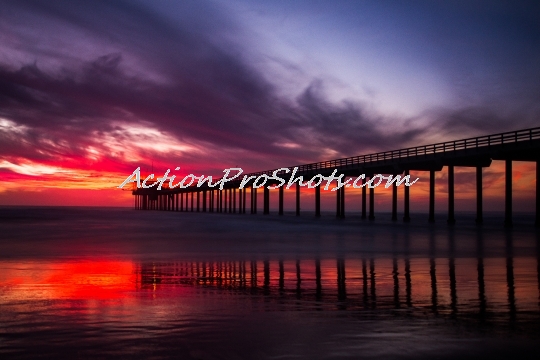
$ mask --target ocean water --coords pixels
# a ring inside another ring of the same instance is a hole
[[[411,224],[391,223],[388,214],[379,214],[373,223],[353,215],[342,220],[329,213],[317,220],[310,214],[277,216],[149,211],[116,208],[0,207],[0,359],[64,358],[219,359],[475,359],[538,358],[540,354],[540,232],[534,228],[531,214],[517,214],[513,230],[503,230],[501,213],[487,216],[483,227],[475,227],[472,214],[460,214],[455,227],[448,227],[442,215],[434,226],[426,224],[425,215],[414,214]]]

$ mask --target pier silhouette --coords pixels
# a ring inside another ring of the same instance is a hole
[[[308,180],[319,174],[326,177],[330,176],[334,170],[348,177],[357,177],[365,173],[362,185],[380,174],[408,176],[411,171],[422,171],[429,172],[429,214],[427,220],[431,223],[435,222],[435,173],[447,168],[448,194],[447,224],[455,224],[455,212],[454,171],[456,167],[472,167],[476,169],[476,224],[483,223],[483,168],[490,166],[493,160],[505,160],[505,188],[504,227],[512,227],[512,161],[530,161],[536,163],[536,208],[535,225],[540,226],[540,135],[540,127],[527,129],[395,150],[307,164],[299,165],[295,176]],[[133,190],[135,210],[151,210],[230,213],[246,214],[248,187],[240,188],[242,180],[236,179],[225,183],[223,190],[216,189],[205,183],[200,187],[193,185],[186,188],[141,188]],[[369,202],[366,186],[363,186],[361,198],[362,210],[362,219],[375,220],[375,187],[369,187]],[[346,185],[336,191],[336,217],[345,218],[345,199]],[[280,185],[276,180],[268,180],[263,188],[263,214],[270,214],[270,185]],[[404,186],[403,222],[410,222],[410,195],[408,186]],[[252,183],[249,187],[250,197],[249,207],[251,214],[257,214],[257,189]],[[256,178],[262,176],[270,177],[275,171],[278,176],[286,178],[287,174],[284,170],[275,169],[246,174]],[[398,187],[394,181],[392,185],[392,220],[397,222],[397,197]],[[315,216],[321,216],[321,183],[315,189]],[[301,187],[296,181],[295,202],[295,214],[300,215]],[[278,213],[283,216],[284,185],[272,191],[278,191],[279,197]]]

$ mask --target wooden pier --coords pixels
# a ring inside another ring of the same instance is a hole
[[[531,161],[536,163],[536,210],[535,225],[540,227],[540,185],[538,181],[540,174],[540,127],[527,129],[414,147],[326,161],[287,167],[289,169],[298,168],[295,177],[302,176],[306,181],[318,174],[329,177],[334,170],[348,177],[357,177],[365,173],[364,184],[378,174],[395,175],[408,175],[410,171],[429,171],[429,215],[427,221],[435,222],[435,173],[446,167],[448,174],[448,212],[447,223],[451,225],[455,224],[455,214],[454,171],[456,167],[476,167],[476,223],[481,224],[483,220],[483,193],[482,174],[483,168],[491,166],[492,160],[505,160],[505,227],[512,227],[512,161]],[[237,179],[225,183],[222,190],[211,187],[206,183],[199,187],[195,185],[185,188],[141,188],[133,190],[135,209],[144,210],[190,211],[246,214],[247,202],[247,187],[240,189],[241,181],[244,175],[258,177],[265,175],[269,178],[275,172],[286,180],[291,174],[279,169],[273,169],[254,173],[244,174]],[[361,196],[362,218],[375,219],[375,187],[369,187],[369,202],[367,194],[368,190],[364,185]],[[346,186],[336,191],[336,217],[345,218],[345,198]],[[267,186],[278,184],[274,179],[272,183],[268,180],[263,188],[263,214],[270,214],[270,191]],[[409,187],[404,186],[404,222],[410,222],[410,202]],[[251,214],[257,214],[257,190],[251,182],[249,208]],[[315,216],[321,216],[321,185],[315,187]],[[392,186],[392,220],[397,220],[397,187],[395,182]],[[282,186],[272,191],[279,191],[279,200],[278,213],[283,216],[284,191]],[[296,181],[296,216],[300,215],[300,187]]]

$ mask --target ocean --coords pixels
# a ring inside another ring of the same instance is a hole
[[[126,208],[41,207],[0,207],[0,359],[93,359],[97,358],[136,359],[444,359],[465,358],[475,359],[538,358],[540,354],[540,231],[535,228],[532,214],[515,214],[514,229],[503,229],[503,214],[486,214],[484,226],[475,226],[473,214],[458,213],[456,226],[449,227],[441,214],[431,226],[425,214],[412,214],[412,223],[390,222],[390,214],[376,214],[376,221],[361,220],[358,214],[347,214],[346,219],[338,219],[330,212],[317,219],[311,214],[261,215],[184,212],[140,211]]]

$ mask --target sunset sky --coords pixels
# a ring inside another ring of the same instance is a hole
[[[180,165],[179,174],[221,175],[224,168],[240,167],[249,172],[530,127],[540,126],[540,3],[536,1],[246,1],[0,1],[0,205],[132,205],[131,193],[115,188],[138,166],[146,174],[153,168],[157,176]],[[535,179],[533,163],[515,163],[516,210],[532,210]],[[473,169],[457,169],[457,210],[467,210],[474,197]],[[486,203],[502,204],[503,164],[496,163],[486,171]],[[413,191],[415,202],[427,198],[427,173],[416,173],[424,182]],[[438,203],[444,204],[446,168],[438,175]],[[389,193],[382,190],[381,207],[387,209]]]

